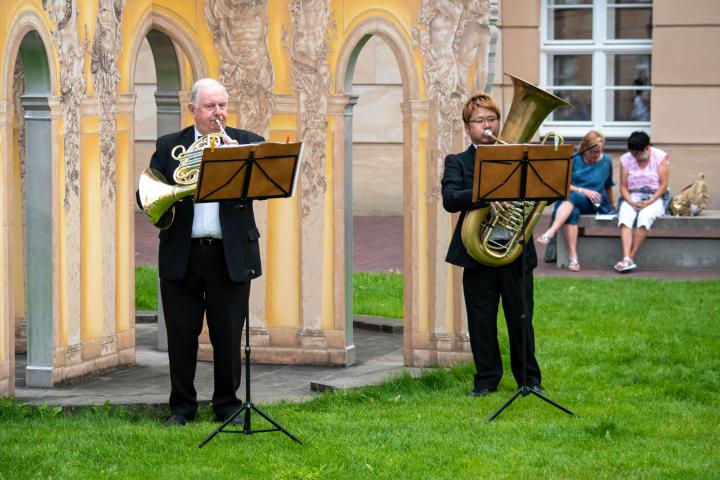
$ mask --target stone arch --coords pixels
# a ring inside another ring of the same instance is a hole
[[[57,242],[55,198],[57,191],[57,139],[54,134],[58,126],[50,109],[57,110],[57,99],[50,94],[59,91],[58,74],[53,58],[52,40],[43,20],[34,11],[22,11],[13,22],[8,38],[6,62],[3,66],[4,90],[0,93],[2,102],[8,105],[8,119],[12,119],[18,112],[14,111],[12,98],[15,90],[14,68],[18,58],[22,61],[24,72],[24,92],[21,97],[25,146],[25,200],[11,196],[2,216],[9,220],[12,214],[9,209],[11,204],[23,203],[21,215],[26,216],[25,236],[16,235],[17,224],[6,230],[5,245],[12,245],[14,237],[24,238],[22,247],[26,252],[24,258],[7,258],[15,264],[6,272],[22,271],[27,285],[24,297],[27,326],[27,354],[24,367],[25,385],[49,388],[53,383],[54,358],[59,328],[59,319],[57,303],[59,287],[52,264],[57,256]],[[12,279],[8,278],[8,300],[12,305],[4,311],[10,313],[6,321],[15,323],[15,310],[10,299],[21,294]],[[6,130],[4,159],[12,159],[15,141],[12,126]],[[13,374],[15,369],[14,335],[11,335],[10,363],[11,393],[14,386]],[[8,183],[11,176],[21,174],[8,165],[3,167]],[[14,328],[5,331],[15,332]]]
[[[403,84],[403,97],[405,102],[419,99],[419,77],[415,67],[415,63],[411,47],[396,25],[388,19],[381,17],[371,17],[355,27],[347,37],[338,57],[338,64],[336,69],[335,90],[337,94],[347,94],[351,89],[352,75],[357,57],[370,36],[376,35],[382,38],[392,50],[398,64]]]
[[[404,286],[404,363],[411,366],[414,362],[413,355],[412,334],[414,330],[413,324],[420,306],[418,269],[413,266],[420,256],[417,234],[418,218],[417,203],[419,195],[418,186],[419,123],[426,108],[419,98],[419,78],[410,43],[397,25],[387,18],[375,16],[361,22],[349,33],[339,53],[335,79],[335,94],[340,95],[351,95],[355,63],[365,44],[374,35],[380,37],[390,48],[396,60],[402,81],[403,101],[401,106],[403,122],[403,206]],[[344,205],[345,237],[345,335],[346,347],[352,345],[352,276],[347,272],[352,270],[352,182],[350,178],[352,174],[352,108],[356,99],[351,96],[345,110],[343,133],[344,157],[343,178],[337,180],[344,185],[339,203]]]
[[[197,40],[175,21],[169,17],[157,12],[151,12],[138,24],[137,33],[133,40],[129,57],[128,75],[129,81],[128,91],[133,91],[135,74],[135,64],[141,44],[151,30],[156,30],[166,35],[180,50],[189,60],[192,77],[196,79],[207,77],[207,68],[204,57],[199,49]],[[180,89],[189,90],[193,79],[184,78],[180,68]]]
[[[147,37],[153,54],[157,77],[157,90],[154,95],[157,108],[157,136],[179,130],[182,124],[183,106],[188,100],[189,91],[194,81],[207,76],[207,67],[204,56],[198,48],[198,41],[176,21],[158,12],[150,12],[139,24],[130,50],[128,72],[128,92],[135,93],[136,66],[142,43]],[[167,349],[166,332],[161,300],[158,290],[158,345],[161,350]],[[148,164],[152,150],[138,160],[141,164],[135,164],[135,154],[130,170],[136,178]],[[190,65],[191,77],[188,79],[181,64],[182,56],[186,56]],[[135,151],[137,134],[134,128],[129,140],[131,147]],[[132,122],[134,123],[137,102],[133,108]],[[132,184],[137,185],[135,178]],[[146,143],[143,139],[139,143]]]
[[[48,46],[53,44],[50,32],[46,28],[44,21],[33,11],[28,10],[20,13],[17,19],[11,22],[12,27],[8,35],[9,40],[4,51],[9,52],[3,67],[3,89],[0,93],[0,98],[4,101],[10,101],[12,95],[13,73],[15,63],[22,41],[29,32],[34,31],[39,37],[47,52],[53,52]],[[58,74],[55,61],[48,61],[48,74],[49,89],[48,94],[59,91]],[[46,60],[51,56],[48,54]]]

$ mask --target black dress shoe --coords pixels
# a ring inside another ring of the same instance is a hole
[[[488,395],[496,391],[495,389],[491,390],[487,388],[477,388],[475,389],[474,389],[468,393],[469,396],[478,397],[483,397]]]
[[[244,416],[245,416],[244,412],[232,419],[232,421],[227,424],[234,427],[243,428],[244,426]],[[233,412],[229,414],[222,420],[221,420],[223,423],[229,420],[235,412]]]
[[[163,427],[181,426],[185,424],[192,420],[180,414],[173,414],[163,422]]]

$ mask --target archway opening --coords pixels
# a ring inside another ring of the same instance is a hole
[[[54,351],[53,342],[53,289],[52,174],[51,118],[48,97],[51,90],[49,65],[46,48],[38,32],[33,30],[24,35],[19,48],[14,71],[12,90],[14,107],[13,130],[13,162],[12,166],[10,228],[10,262],[15,340],[15,387],[51,387]]]
[[[350,58],[346,80],[346,92],[357,98],[352,117],[351,142],[345,142],[351,149],[351,159],[346,167],[351,176],[350,195],[345,196],[351,206],[348,218],[352,218],[352,246],[353,302],[355,312],[362,311],[365,315],[353,315],[353,342],[356,348],[356,359],[361,362],[380,356],[387,362],[402,365],[403,361],[403,150],[403,123],[401,104],[404,100],[403,83],[397,59],[383,36],[367,34],[359,41]]]
[[[135,185],[137,185],[142,171],[149,166],[150,159],[155,149],[157,137],[180,130],[181,121],[181,107],[179,93],[181,86],[181,75],[180,66],[183,59],[180,49],[176,49],[170,37],[160,30],[151,29],[141,43],[136,61],[134,80],[134,91],[136,95],[134,132]],[[157,229],[148,221],[144,213],[136,206],[135,217],[135,263],[138,274],[136,289],[146,289],[149,282],[157,286],[158,282],[156,271],[158,243]],[[151,317],[156,313],[157,323],[136,325],[136,334],[138,346],[156,347],[166,351],[167,344],[160,298],[158,288],[155,311],[148,311],[146,316]],[[149,310],[147,304],[153,302],[141,298],[137,303],[140,310]],[[153,333],[157,324],[157,336]]]

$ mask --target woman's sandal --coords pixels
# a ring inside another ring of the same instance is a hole
[[[579,272],[581,269],[579,262],[575,260],[571,260],[568,265],[568,270],[574,272]]]
[[[628,257],[624,257],[623,260],[615,264],[614,268],[617,272],[622,273],[626,273],[630,272],[636,268],[637,266],[632,259]]]
[[[552,238],[553,237],[548,237],[547,235],[543,234],[535,239],[540,244],[544,245],[548,245]]]

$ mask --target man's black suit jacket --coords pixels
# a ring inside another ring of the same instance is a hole
[[[446,259],[449,263],[466,268],[494,268],[479,263],[468,254],[461,237],[462,225],[468,210],[476,209],[487,205],[483,203],[473,203],[472,197],[476,148],[472,144],[465,152],[458,154],[451,154],[446,157],[442,185],[443,206],[450,213],[462,212],[453,233]],[[537,258],[532,236],[528,240],[524,255],[526,268],[529,270],[537,266]],[[512,265],[521,263],[516,261]]]
[[[230,278],[237,282],[250,280],[261,275],[261,265],[258,240],[260,235],[256,225],[251,201],[230,201],[219,203],[219,214],[223,240],[224,253]],[[159,277],[168,280],[178,280],[184,277],[188,266],[191,244],[191,236],[194,213],[192,198],[186,197],[175,204],[175,215],[171,227],[159,232]],[[180,163],[171,157],[171,151],[176,145],[191,146],[195,139],[194,125],[180,131],[160,137],[156,144],[156,150],[151,159],[150,167],[159,171],[173,185],[173,172]],[[263,137],[247,131],[226,127],[226,133],[240,144],[254,143],[264,141]]]

